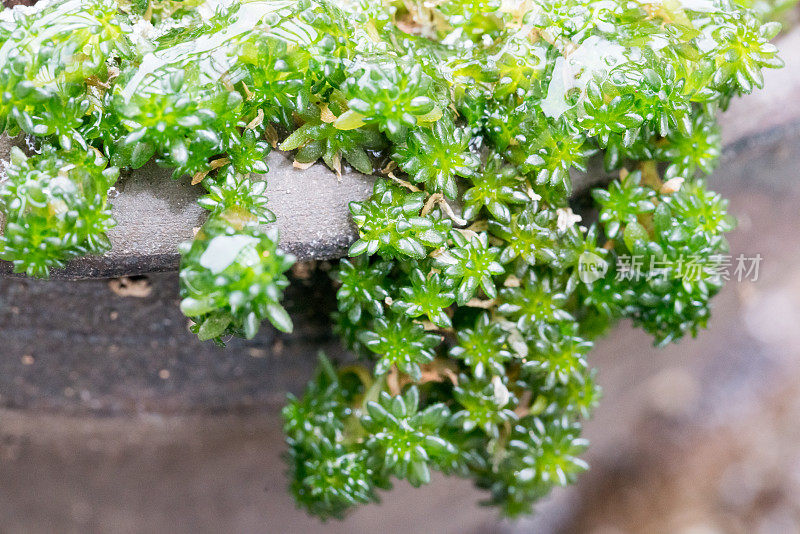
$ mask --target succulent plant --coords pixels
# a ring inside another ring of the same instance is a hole
[[[432,469],[474,479],[506,515],[524,514],[553,487],[568,484],[585,468],[581,424],[598,401],[599,389],[587,357],[594,339],[621,318],[629,318],[663,344],[697,332],[708,321],[710,299],[722,286],[718,258],[728,250],[724,234],[734,227],[725,201],[703,182],[721,152],[715,113],[763,84],[762,69],[782,66],[772,39],[780,27],[771,21],[788,3],[711,0],[661,3],[585,0],[419,2],[346,0],[47,0],[34,7],[0,11],[0,132],[29,137],[39,154],[13,153],[0,188],[0,205],[6,218],[0,253],[17,271],[43,277],[76,256],[107,251],[112,220],[107,193],[120,174],[154,160],[208,192],[198,201],[210,214],[194,240],[181,245],[181,306],[199,337],[220,342],[231,334],[252,338],[265,319],[284,332],[293,326],[280,303],[293,257],[281,251],[277,232],[259,226],[274,221],[265,192],[266,155],[272,145],[294,152],[300,165],[321,160],[338,174],[351,168],[377,176],[372,195],[349,206],[360,236],[335,274],[339,284],[335,327],[360,363],[339,368],[324,357],[304,396],[290,399],[284,413],[292,491],[300,506],[321,518],[342,517],[351,506],[375,501],[394,478],[425,485]],[[596,225],[571,210],[572,174],[601,157],[607,171],[619,176],[591,193],[599,215]],[[631,257],[645,267],[644,276],[632,276]]]

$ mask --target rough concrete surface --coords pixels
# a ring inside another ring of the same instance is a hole
[[[179,310],[178,283],[176,274],[162,274],[128,282],[142,288],[142,297],[124,297],[112,291],[108,281],[49,282],[20,279],[0,280],[0,337],[4,342],[0,355],[0,406],[20,409],[90,415],[134,415],[145,411],[165,414],[250,412],[282,404],[286,391],[299,392],[314,371],[317,351],[323,350],[333,358],[344,355],[338,339],[332,333],[328,317],[334,306],[334,291],[324,272],[308,280],[297,279],[288,291],[285,302],[296,324],[293,334],[283,334],[265,324],[254,340],[230,339],[226,348],[201,342],[188,329],[189,322]]]

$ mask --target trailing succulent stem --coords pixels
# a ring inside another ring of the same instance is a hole
[[[433,471],[473,478],[506,515],[524,514],[553,487],[568,484],[585,468],[581,424],[598,401],[599,391],[587,357],[595,338],[620,318],[629,318],[663,344],[697,332],[709,318],[709,300],[722,287],[719,259],[728,249],[724,234],[734,227],[723,200],[703,182],[721,153],[715,115],[734,98],[762,86],[762,69],[782,66],[771,40],[780,29],[768,19],[787,5],[725,0],[670,2],[571,0],[436,2],[337,0],[49,0],[31,8],[0,11],[0,131],[32,139],[36,155],[14,150],[0,189],[5,222],[0,252],[20,272],[42,277],[76,256],[106,252],[113,221],[107,194],[120,174],[154,161],[208,192],[198,201],[210,214],[193,241],[181,245],[181,307],[200,339],[219,342],[231,335],[253,338],[265,319],[284,332],[293,327],[281,301],[293,257],[281,251],[265,194],[265,157],[271,146],[293,151],[300,167],[321,160],[338,174],[350,168],[377,176],[372,196],[349,206],[360,236],[335,274],[339,284],[335,328],[361,362],[339,369],[322,356],[320,370],[301,398],[291,397],[284,412],[292,490],[300,506],[322,518],[340,517],[353,505],[371,502],[396,479],[426,485]],[[572,172],[586,169],[590,157],[598,157],[618,178],[591,193],[600,218],[587,228],[570,207]],[[646,271],[632,272],[631,257]]]

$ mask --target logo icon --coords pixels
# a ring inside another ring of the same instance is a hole
[[[609,267],[608,262],[596,254],[586,251],[581,254],[578,263],[578,272],[580,280],[585,283],[589,284],[599,279],[604,277],[607,272]]]

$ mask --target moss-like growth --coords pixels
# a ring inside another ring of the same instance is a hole
[[[105,195],[122,169],[137,169],[152,159],[208,190],[200,202],[211,214],[194,241],[181,246],[182,307],[202,339],[255,335],[265,318],[284,331],[292,325],[280,302],[292,258],[279,250],[277,235],[258,226],[273,221],[263,185],[249,175],[268,171],[263,160],[271,145],[294,151],[300,165],[321,159],[338,174],[348,167],[378,175],[371,198],[350,205],[360,236],[340,265],[336,328],[365,365],[338,371],[327,360],[301,399],[292,398],[284,412],[294,495],[302,507],[323,518],[342,516],[351,505],[370,502],[396,477],[424,485],[432,469],[473,478],[507,515],[523,514],[554,486],[568,484],[583,470],[581,424],[600,394],[586,356],[593,338],[620,318],[630,318],[662,344],[696,332],[709,318],[709,300],[723,284],[713,259],[727,251],[724,234],[734,226],[723,199],[706,189],[702,176],[712,171],[721,147],[715,115],[735,97],[762,86],[762,69],[782,66],[771,40],[780,28],[767,19],[787,5],[721,0],[682,2],[567,0],[436,2],[340,0],[51,0],[30,8],[0,11],[0,130],[32,137],[43,153],[29,158],[15,152],[0,193],[6,224],[0,254],[22,272],[41,277],[77,255],[104,252],[112,222]],[[600,220],[587,228],[569,206],[573,177],[594,156],[619,178],[592,193]],[[621,260],[632,256],[659,269],[659,276],[631,276]],[[686,261],[700,265],[687,275]]]

